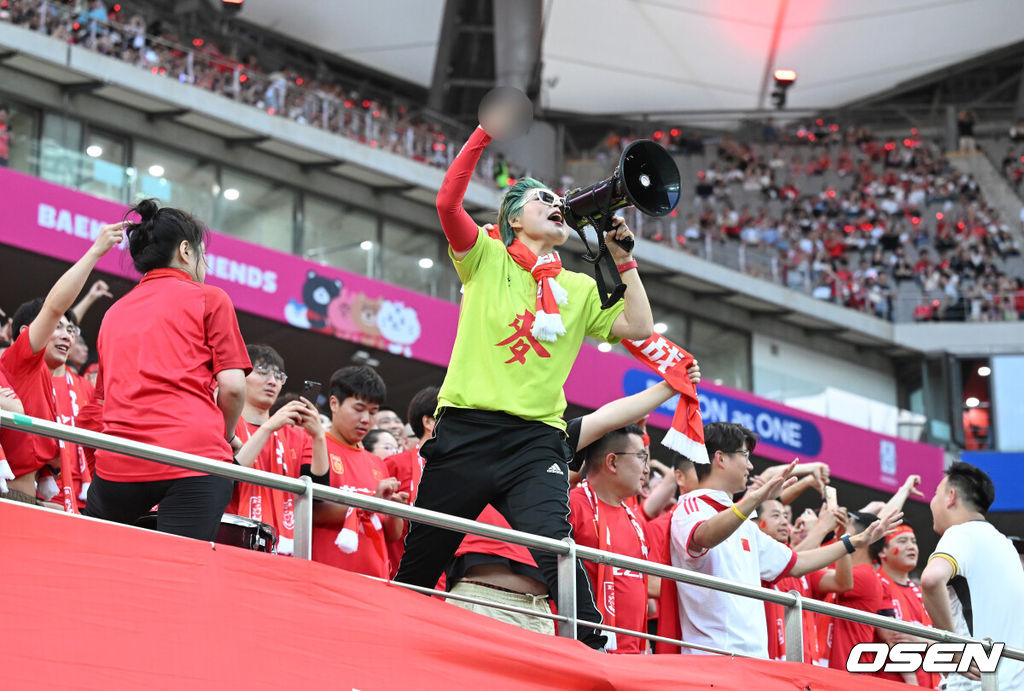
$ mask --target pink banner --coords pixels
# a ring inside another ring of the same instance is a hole
[[[208,249],[208,283],[224,288],[239,310],[305,329],[313,330],[443,367],[448,365],[458,319],[457,305],[213,232]],[[924,481],[923,490],[928,496],[941,479],[943,460],[940,448],[886,436],[790,408],[728,387],[701,384],[700,391],[703,420],[740,422],[760,434],[757,455],[785,463],[796,456],[805,461],[827,461],[838,478],[892,492],[908,474],[919,473]],[[71,262],[83,255],[102,224],[121,220],[127,207],[0,168],[0,243]],[[628,356],[584,346],[565,387],[568,401],[591,409],[655,383],[654,375]],[[124,249],[110,252],[97,266],[101,271],[134,279],[138,277]],[[670,424],[674,401],[652,414],[650,424],[667,430]]]
[[[456,305],[250,243],[213,231],[207,250],[208,268],[206,282],[224,289],[239,310],[306,329],[313,330],[443,367],[448,365],[458,317]],[[0,243],[72,262],[81,257],[103,224],[120,221],[127,210],[125,206],[0,168]],[[109,253],[98,265],[99,270],[132,279],[138,278],[125,247]]]

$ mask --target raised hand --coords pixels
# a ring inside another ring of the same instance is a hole
[[[300,401],[291,401],[283,406],[272,416],[264,424],[269,431],[276,431],[288,424],[299,425],[303,422],[303,412],[305,409],[305,404]]]
[[[702,381],[701,372],[698,361],[694,359],[693,363],[687,370],[687,374],[691,382],[695,385],[699,384]]]
[[[910,494],[921,497],[926,496],[918,488],[921,483],[921,479],[920,475],[912,474],[905,479],[903,486],[907,488]]]
[[[855,537],[860,538],[858,546],[870,544],[884,537],[889,534],[903,522],[903,512],[895,512],[897,513],[888,514],[881,516],[878,521],[874,521],[871,525]]]
[[[113,296],[109,289],[108,284],[102,280],[97,280],[91,285],[86,297],[95,300],[103,297],[112,298]]]
[[[791,476],[799,459],[794,459],[782,472],[774,475],[766,480],[758,476],[753,477],[751,485],[743,498],[753,500],[752,506],[756,507],[765,500],[777,497],[785,487],[792,485],[797,479]]]
[[[98,256],[103,256],[111,249],[122,242],[124,238],[124,229],[131,223],[127,221],[102,226],[91,248]]]
[[[634,237],[623,218],[616,216],[611,219],[611,229],[606,235],[606,241],[612,257],[616,264],[624,263],[631,258],[632,252],[626,250],[620,245],[618,241],[628,239],[632,240]]]

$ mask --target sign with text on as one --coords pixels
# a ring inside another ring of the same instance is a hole
[[[703,423],[727,422],[740,424],[754,431],[759,438],[754,454],[779,462],[788,462],[795,457],[804,462],[827,462],[834,477],[890,492],[895,491],[909,474],[917,474],[922,476],[922,490],[929,499],[942,476],[943,457],[941,449],[926,444],[887,436],[793,408],[752,394],[727,387],[702,382],[697,388]],[[629,395],[639,392],[660,381],[651,371],[634,367],[624,371],[622,378],[622,394]],[[651,417],[652,424],[660,425],[674,414],[677,397],[660,406]]]

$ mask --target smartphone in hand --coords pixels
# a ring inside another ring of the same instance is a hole
[[[312,403],[315,407],[317,405],[322,386],[320,382],[305,380],[303,386],[301,396]]]

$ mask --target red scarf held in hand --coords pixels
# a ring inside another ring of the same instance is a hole
[[[539,257],[517,238],[506,249],[516,263],[531,274],[538,284],[534,323],[530,333],[539,340],[552,342],[566,333],[558,306],[568,304],[568,292],[558,284],[555,278],[562,270],[561,260],[556,250]],[[500,233],[496,227],[489,230],[489,236],[500,241]]]
[[[382,560],[386,563],[387,555],[382,523],[376,513],[349,507],[344,520],[343,527],[336,539],[335,544],[344,554],[352,554],[358,550],[360,532],[368,538]]]
[[[695,463],[710,463],[705,446],[703,426],[696,388],[689,378],[687,372],[694,360],[691,354],[659,334],[654,334],[647,339],[640,341],[622,341],[626,348],[640,361],[661,375],[670,386],[680,393],[671,428],[663,440],[664,445],[684,456]]]

